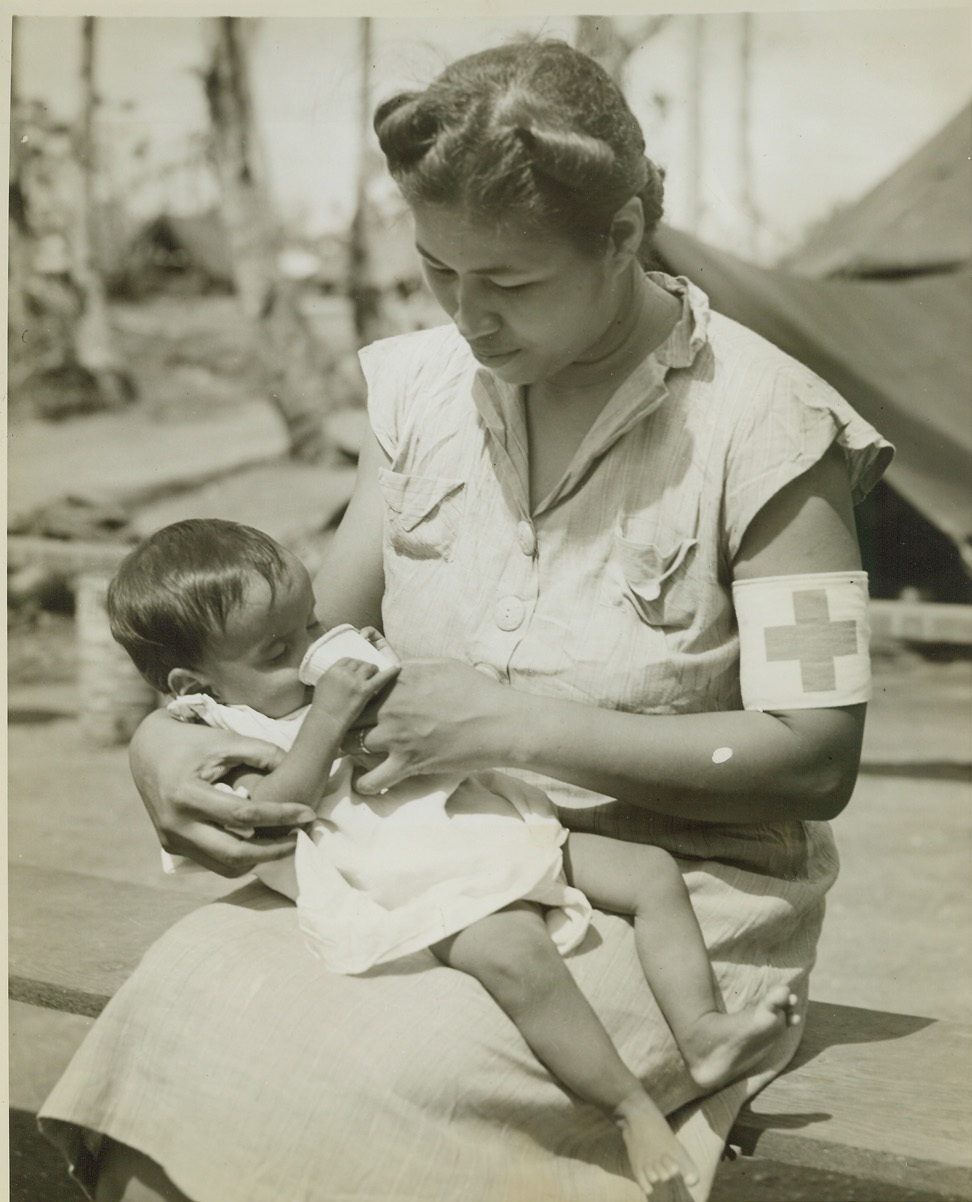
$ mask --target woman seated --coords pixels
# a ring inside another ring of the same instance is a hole
[[[569,830],[654,845],[677,859],[705,940],[722,1008],[733,1014],[781,987],[803,1013],[826,894],[838,871],[829,822],[848,802],[857,771],[868,688],[866,602],[851,509],[885,469],[891,448],[821,380],[752,333],[709,311],[705,296],[685,280],[643,271],[644,249],[661,214],[662,182],[624,97],[594,61],[560,43],[539,41],[487,51],[453,64],[426,90],[385,101],[374,122],[390,170],[410,206],[427,281],[452,324],[379,342],[362,352],[372,435],[362,453],[355,492],[323,573],[324,622],[379,626],[404,662],[394,683],[348,737],[379,757],[355,786],[372,796],[418,775],[500,770],[542,785]],[[628,1167],[618,1128],[549,1073],[477,981],[422,952],[355,977],[332,974],[305,949],[292,906],[269,893],[253,904],[213,903],[182,921],[157,943],[106,1010],[43,1109],[41,1122],[97,1199],[263,1202],[624,1202],[645,1196]],[[790,1060],[802,1026],[787,1026],[760,1070],[708,1096],[692,1078],[642,973],[629,918],[601,912],[566,965],[621,1056],[672,1123],[699,1172],[692,1194],[704,1199],[737,1108]],[[242,799],[212,785],[242,763],[273,769],[276,754],[261,743],[159,715],[146,719],[133,744],[134,773],[165,847],[232,877],[292,853],[295,837],[246,839],[241,830],[312,822],[308,807]]]

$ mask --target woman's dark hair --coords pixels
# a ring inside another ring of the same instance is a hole
[[[107,608],[111,632],[149,684],[162,693],[169,692],[168,677],[172,668],[198,668],[213,636],[224,631],[229,614],[242,603],[255,575],[265,579],[273,595],[288,571],[282,548],[263,532],[237,523],[216,519],[193,519],[169,525],[150,536],[124,559],[108,589]]]
[[[662,214],[663,173],[645,157],[644,135],[619,88],[593,59],[556,40],[514,42],[464,58],[449,66],[423,93],[400,93],[378,106],[373,123],[391,174],[408,202],[460,207],[481,220],[515,224],[526,232],[543,231],[567,236],[586,254],[604,250],[614,215],[633,195],[642,198],[647,240]]]

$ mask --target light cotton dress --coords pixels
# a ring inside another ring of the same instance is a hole
[[[465,777],[440,775],[412,778],[377,796],[363,796],[353,787],[354,765],[348,757],[336,760],[310,830],[299,833],[295,857],[260,866],[254,875],[297,903],[298,921],[310,948],[330,971],[356,974],[426,948],[519,899],[541,903],[551,938],[563,955],[573,950],[585,937],[592,910],[584,894],[565,883],[562,848],[568,834],[542,790],[492,771]],[[176,698],[168,707],[175,716],[272,742],[286,752],[292,747],[310,706],[275,720],[245,705],[223,705],[203,693]]]
[[[767,500],[838,444],[857,498],[874,485],[890,458],[890,447],[821,380],[751,332],[709,310],[705,296],[684,280],[655,276],[682,303],[682,318],[666,342],[622,381],[553,492],[530,511],[526,427],[520,393],[480,369],[454,328],[445,327],[379,342],[362,352],[373,429],[391,460],[381,479],[386,508],[384,632],[401,657],[453,656],[533,693],[633,712],[670,714],[740,709],[737,635],[731,601],[730,565],[748,525]],[[628,1171],[618,1129],[598,1109],[580,1102],[538,1064],[514,1026],[473,978],[437,964],[428,951],[357,978],[330,974],[304,949],[293,908],[269,893],[256,903],[206,905],[159,940],[101,1017],[42,1111],[43,1127],[90,1181],[96,1132],[104,1132],[147,1153],[195,1202],[643,1202]],[[654,814],[550,780],[545,786],[567,826],[663,845],[679,858],[727,1010],[749,1005],[772,984],[785,983],[805,1002],[828,890],[838,870],[830,826],[818,822],[698,823]],[[789,1029],[770,1071],[700,1100],[641,972],[628,919],[596,913],[588,937],[566,962],[623,1056],[674,1122],[703,1175],[694,1197],[706,1197],[728,1132],[743,1100],[790,1060],[803,1027]]]

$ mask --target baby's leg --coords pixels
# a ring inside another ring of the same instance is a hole
[[[569,1089],[612,1114],[622,1130],[636,1179],[648,1194],[653,1183],[670,1180],[681,1174],[691,1183],[698,1179],[693,1164],[678,1144],[663,1115],[621,1059],[599,1019],[579,989],[548,934],[541,912],[533,905],[522,902],[487,917],[431,948],[442,961],[477,978],[518,1028],[537,1058]]]
[[[619,913],[634,914],[636,946],[647,980],[679,1046],[694,1081],[705,1090],[714,1090],[757,1068],[767,1056],[786,1027],[799,1021],[792,1009],[798,1001],[784,985],[771,988],[757,1005],[729,1015],[722,1011],[705,945],[684,881],[674,858],[658,847],[585,834],[571,834],[565,858],[571,882],[597,907]]]

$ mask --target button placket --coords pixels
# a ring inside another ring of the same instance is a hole
[[[519,628],[523,621],[526,613],[526,606],[520,598],[514,595],[508,595],[501,598],[494,607],[494,619],[500,630],[511,632]]]
[[[516,534],[518,546],[524,555],[531,558],[537,553],[537,541],[535,529],[530,521],[525,519],[518,522]]]

